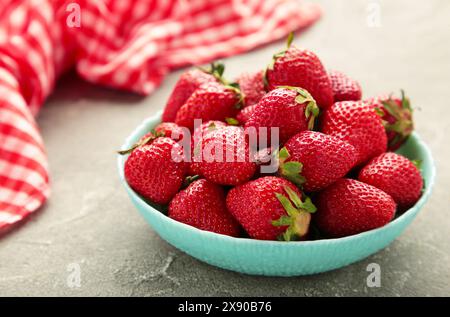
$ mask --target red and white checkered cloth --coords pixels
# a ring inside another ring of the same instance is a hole
[[[202,64],[218,58],[239,53],[286,36],[290,31],[307,27],[320,17],[319,6],[295,0],[82,0],[1,0],[0,7],[0,233],[39,208],[50,195],[47,161],[42,139],[34,118],[45,99],[53,89],[55,81],[62,72],[74,65],[79,75],[90,82],[143,94],[151,94],[170,70],[191,64]]]

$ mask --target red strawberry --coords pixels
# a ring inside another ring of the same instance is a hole
[[[182,147],[173,140],[166,137],[159,137],[146,144],[139,146],[132,151],[125,164],[125,177],[128,183],[134,190],[145,198],[157,204],[167,204],[178,191],[183,181],[186,169],[186,165],[183,159],[183,152]]]
[[[358,157],[356,149],[348,143],[337,138],[319,132],[309,131],[302,131],[290,139],[279,152],[280,164],[279,172],[282,176],[295,183],[302,186],[305,191],[309,192],[321,190],[333,183],[340,178],[344,177],[354,165]]]
[[[236,118],[240,124],[244,124],[247,122],[255,108],[256,108],[257,104],[254,104],[250,106],[247,106],[244,108],[240,110],[236,117]]]
[[[186,134],[189,138],[189,131],[186,131],[185,128],[179,126],[174,123],[168,122],[162,122],[149,132],[140,138],[138,142],[133,145],[130,149],[118,152],[121,154],[128,154],[132,152],[136,148],[142,146],[151,142],[155,139],[159,137],[168,137],[177,142],[182,140]]]
[[[223,121],[227,118],[236,116],[241,103],[240,94],[236,88],[218,83],[209,83],[203,85],[193,93],[177,113],[175,121],[178,125],[187,127],[192,131],[194,127],[194,119],[202,119],[203,121],[212,120],[218,120]]]
[[[155,127],[154,130],[156,133],[170,138],[176,141],[181,141],[184,137],[184,136],[189,131],[187,131],[183,128],[172,122],[162,122]]]
[[[198,151],[195,156],[194,150],[196,145],[200,142],[202,142],[203,138],[206,134],[210,132],[227,126],[226,122],[218,121],[213,121],[211,120],[201,124],[200,126],[196,128],[193,134],[191,142],[191,156],[192,158],[190,164],[189,163],[188,175],[201,175],[200,170],[198,166],[201,159],[201,151]]]
[[[410,207],[415,204],[420,197],[423,186],[423,181],[419,169],[410,161],[406,158],[396,153],[388,152],[381,155],[373,159],[360,171],[358,179],[363,182],[376,187],[391,195],[398,205],[400,209],[405,209]]]
[[[376,109],[382,117],[388,138],[388,146],[389,150],[394,151],[400,147],[406,140],[412,132],[414,128],[413,122],[412,111],[410,104],[409,98],[406,97],[403,90],[401,92],[401,98],[398,98],[391,95],[386,95],[368,99],[366,102]]]
[[[198,165],[198,162],[192,161],[188,164],[188,168],[187,175],[191,176],[200,175],[201,175]]]
[[[162,118],[163,122],[173,122],[175,118],[178,111],[191,95],[197,89],[203,84],[210,82],[215,82],[216,78],[212,75],[206,72],[199,69],[192,69],[182,74],[176,84],[169,98],[163,113]]]
[[[281,87],[267,93],[260,101],[252,112],[251,116],[245,124],[246,129],[253,127],[258,132],[260,128],[279,128],[279,139],[280,143],[284,143],[292,136],[301,131],[313,128],[315,117],[319,114],[319,109],[311,95],[306,90],[295,87]],[[270,131],[267,131],[267,137],[270,141]]]
[[[336,182],[320,193],[315,201],[317,206],[317,212],[314,216],[315,221],[319,230],[323,233],[331,237],[341,237],[360,233],[366,231],[384,226],[393,219],[396,209],[396,205],[392,197],[376,187],[351,179],[341,179]]]
[[[204,135],[205,136],[210,132],[226,127],[228,126],[225,122],[216,120],[210,120],[203,123],[195,129],[193,134],[194,142],[195,143],[202,139]]]
[[[329,77],[324,67],[318,57],[312,52],[308,50],[295,47],[290,45],[292,41],[291,35],[288,40],[288,48],[280,53],[275,54],[272,62],[268,67],[266,71],[266,80],[269,90],[273,90],[279,86],[289,86],[300,87],[307,90],[315,99],[319,107],[326,108],[332,105],[333,101],[333,93]]]
[[[351,100],[356,101],[361,99],[362,93],[361,87],[359,83],[355,80],[349,77],[342,72],[331,70],[329,74],[335,102],[342,101],[347,101]]]
[[[244,228],[251,238],[266,240],[274,240],[279,239],[288,241],[305,238],[308,232],[311,218],[311,213],[315,211],[315,207],[307,196],[305,198],[295,185],[282,178],[270,176],[266,176],[246,183],[230,190],[227,196],[226,202],[228,209]]]
[[[241,74],[237,80],[237,82],[244,97],[244,101],[245,107],[251,106],[259,102],[260,99],[265,95],[266,91],[264,85],[264,72],[262,71],[251,73],[245,73]]]
[[[236,237],[239,235],[240,231],[239,225],[226,208],[225,193],[221,187],[204,179],[200,179],[193,182],[185,189],[181,191],[174,197],[170,203],[168,213],[169,217],[180,222],[190,225],[199,229]]]
[[[325,111],[322,118],[322,132],[336,137],[353,145],[358,152],[358,165],[363,163],[376,156],[386,151],[387,147],[387,137],[381,119],[372,107],[360,101],[344,101],[338,102]]]
[[[232,126],[228,126],[207,133],[204,137],[201,146],[197,145],[194,150],[194,156],[200,150],[203,158],[198,164],[200,172],[205,178],[215,183],[223,185],[238,185],[250,179],[254,174],[256,170],[256,164],[250,161],[250,151],[246,136],[242,128]]]

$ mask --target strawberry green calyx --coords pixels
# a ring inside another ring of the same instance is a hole
[[[287,48],[291,48],[290,47],[294,39],[294,33],[292,30],[288,35],[286,43],[287,44]]]
[[[307,102],[307,105],[305,111],[305,115],[307,119],[308,117],[308,129],[311,130],[315,127],[314,126],[315,118],[318,116],[320,111],[314,99],[306,90],[302,89],[300,90],[299,91],[299,95],[297,96],[295,100],[300,104]]]
[[[164,137],[166,133],[162,132],[157,132],[156,130],[152,129],[147,137],[142,138],[137,142],[130,147],[130,148],[125,150],[121,150],[117,151],[118,154],[123,155],[129,154],[134,150],[137,148],[147,144],[152,141],[159,137]]]
[[[269,70],[273,70],[274,68],[275,63],[279,58],[284,57],[287,51],[290,47],[294,39],[294,32],[290,32],[287,38],[286,43],[287,48],[273,55],[272,59],[265,70],[263,76],[263,80],[265,88],[267,89],[268,87],[267,71]]]
[[[225,122],[230,125],[237,126],[239,125],[239,121],[237,119],[233,118],[225,118]]]
[[[414,128],[412,117],[412,109],[410,104],[410,100],[405,96],[405,92],[401,89],[401,98],[400,105],[392,98],[382,102],[383,107],[387,113],[395,119],[394,124],[387,121],[383,122],[387,132],[394,132],[395,136],[390,142],[389,146],[394,147],[398,144],[402,144],[409,136],[412,132]]]
[[[275,63],[279,58],[284,57],[287,50],[282,50],[284,51],[279,52],[275,54],[274,54],[272,59],[268,65],[266,71],[267,73],[267,70],[273,70],[274,68]],[[266,77],[265,75],[264,77]]]
[[[208,128],[207,126],[208,131],[213,131],[217,129],[217,128],[214,122],[211,122],[208,126]]]
[[[194,175],[192,176],[188,176],[184,179],[183,183],[183,187],[185,188],[189,186],[190,184],[199,179],[200,179],[200,176],[198,175]]]
[[[309,197],[305,197],[305,201],[302,201],[295,191],[288,186],[284,186],[284,189],[288,196],[278,193],[275,194],[278,200],[286,211],[287,215],[282,216],[277,220],[272,221],[273,226],[288,226],[287,230],[278,238],[283,241],[288,241],[300,239],[308,234],[311,217],[311,213],[314,213],[317,209],[311,201]]]
[[[223,63],[217,62],[213,62],[215,63],[211,63],[209,69],[198,67],[200,70],[208,74],[210,74],[214,76],[218,82],[225,86],[225,88],[226,88],[234,92],[238,98],[238,102],[236,104],[236,108],[239,109],[243,108],[244,104],[244,100],[245,96],[244,95],[241,91],[238,83],[230,82],[224,78],[225,65]]]
[[[290,156],[290,155],[286,147],[284,147],[279,150],[278,156],[280,167],[280,172],[281,176],[287,179],[292,182],[298,186],[302,186],[302,184],[306,182],[306,179],[301,175],[303,164],[300,162],[293,161],[285,162]]]
[[[244,102],[245,98],[245,96],[240,89],[240,87],[238,83],[231,83],[223,82],[223,83],[225,87],[226,88],[234,92],[238,98],[238,101],[235,106],[236,109],[241,109],[245,106]]]
[[[215,77],[220,81],[224,80],[223,79],[223,75],[225,70],[225,65],[222,63],[212,63],[211,66],[211,74]]]
[[[279,86],[276,88],[282,88],[291,90],[297,93],[295,100],[298,104],[302,104],[307,103],[305,110],[305,116],[308,120],[308,129],[311,130],[314,128],[315,119],[319,114],[320,110],[315,100],[309,92],[305,89],[299,87],[287,86]]]
[[[422,166],[423,160],[417,159],[415,160],[411,160],[411,163],[419,170],[421,170]]]
[[[224,79],[223,80],[223,75],[225,70],[225,66],[223,63],[217,62],[215,62],[210,64],[209,68],[205,68],[198,66],[197,68],[204,72],[204,73],[212,75],[220,82],[223,83]]]
[[[287,186],[284,187],[284,188],[288,195],[290,200],[293,201],[296,207],[301,209],[309,213],[315,213],[317,209],[309,197],[305,196],[305,200],[303,203],[301,200],[294,190]]]
[[[282,57],[285,56],[285,55],[287,51],[290,47],[291,46],[294,39],[294,32],[290,32],[287,38],[286,43],[286,49],[283,50],[273,55],[273,59],[272,60],[269,64],[267,68],[267,69],[272,70],[277,59]]]
[[[385,114],[383,110],[379,107],[375,107],[374,109],[376,114],[380,117],[382,118]]]

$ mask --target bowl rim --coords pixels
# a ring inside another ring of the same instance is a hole
[[[419,135],[415,131],[410,136],[415,139],[419,146],[423,151],[430,162],[430,176],[422,195],[415,205],[411,207],[399,216],[382,227],[363,232],[358,234],[337,238],[330,238],[307,241],[289,241],[287,244],[285,241],[263,240],[239,237],[233,237],[199,229],[175,220],[169,217],[149,204],[130,187],[124,176],[124,165],[128,155],[117,155],[117,161],[120,180],[123,184],[130,198],[138,203],[147,213],[152,213],[165,222],[181,229],[190,231],[194,234],[209,238],[221,239],[225,242],[235,242],[248,243],[262,245],[276,245],[282,247],[314,246],[325,244],[332,242],[344,242],[363,238],[389,229],[418,211],[428,199],[430,195],[435,182],[436,169],[433,157],[429,148]],[[161,122],[162,109],[155,114],[143,120],[132,132],[121,146],[121,150],[129,148],[135,140],[145,134],[144,128],[149,124]]]

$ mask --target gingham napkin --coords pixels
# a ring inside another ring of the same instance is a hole
[[[143,94],[149,94],[155,90],[169,71],[190,64],[200,64],[222,57],[239,53],[286,36],[291,31],[307,27],[320,17],[319,6],[293,0],[79,0],[2,0],[0,4],[0,233],[39,208],[49,196],[50,192],[47,162],[44,146],[34,117],[45,99],[51,92],[59,75],[70,67],[75,67],[79,75],[90,82]]]

